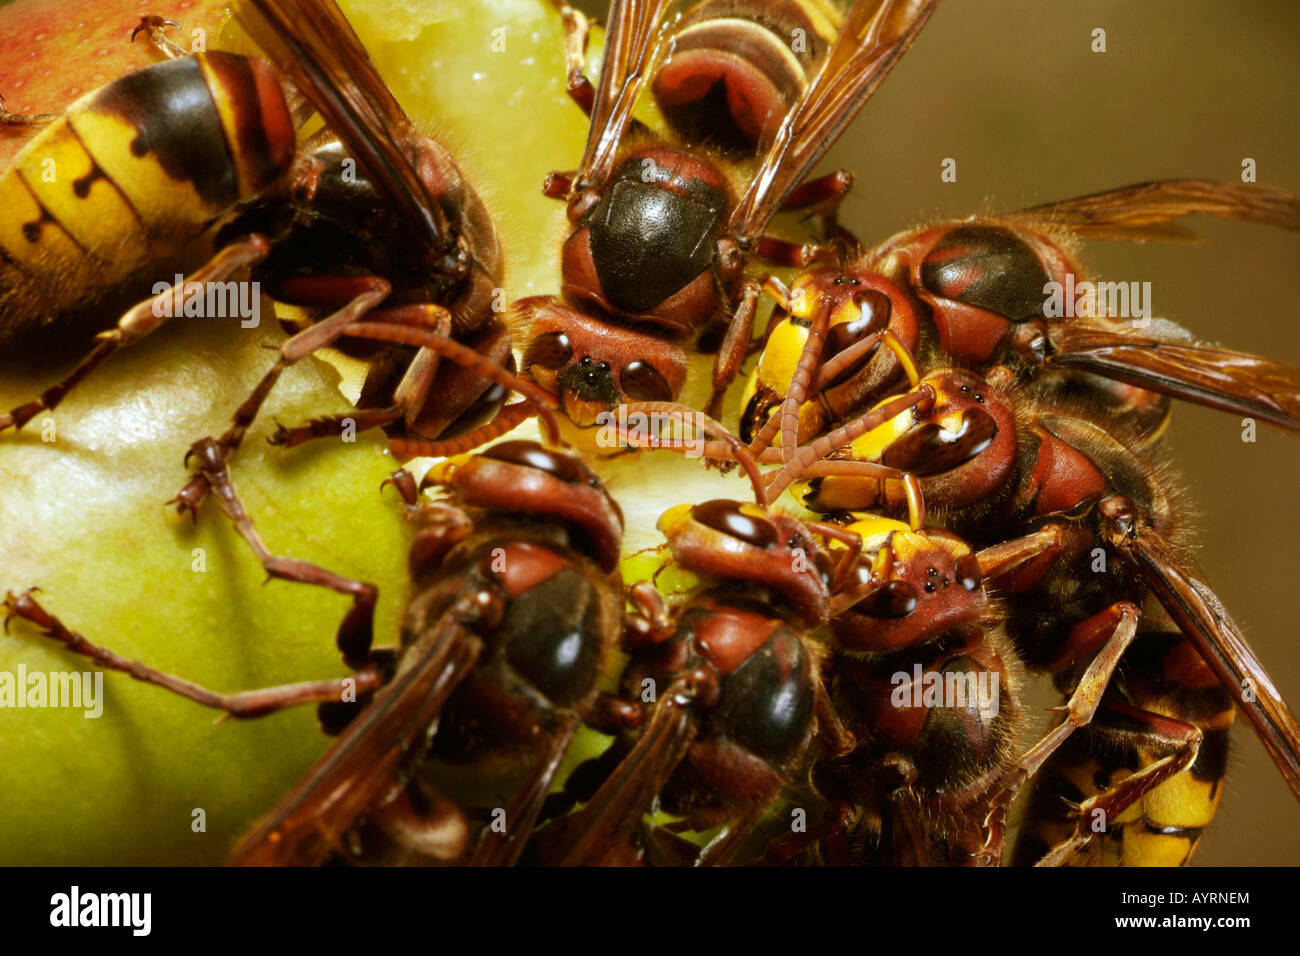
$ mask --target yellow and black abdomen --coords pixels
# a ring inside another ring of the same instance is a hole
[[[1041,770],[1016,851],[1017,865],[1032,864],[1073,835],[1078,821],[1092,841],[1064,862],[1069,865],[1136,866],[1181,866],[1188,862],[1219,807],[1226,772],[1230,728],[1236,713],[1230,697],[1191,645],[1176,633],[1144,633],[1134,642],[1121,663],[1121,671],[1090,725],[1075,732]],[[1088,810],[1088,801],[1101,793],[1122,792],[1123,782],[1167,760],[1174,763],[1200,733],[1194,759],[1182,770],[1169,776],[1107,820]],[[1082,821],[1070,809],[1083,804]]]
[[[55,318],[63,309],[106,291],[151,261],[200,235],[212,221],[236,204],[261,193],[290,170],[295,148],[294,126],[275,72],[261,60],[211,51],[165,61],[127,75],[81,98],[26,146],[0,178],[0,340],[37,320]]]

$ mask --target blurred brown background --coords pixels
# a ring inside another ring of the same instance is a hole
[[[1239,179],[1243,157],[1256,159],[1258,181],[1300,193],[1300,138],[1296,104],[1300,89],[1300,5],[1278,0],[1070,0],[948,0],[830,156],[825,168],[847,166],[858,176],[844,219],[868,243],[926,219],[1018,208],[1156,178],[1189,177]],[[1187,406],[1177,409],[1171,448],[1199,510],[1200,558],[1211,582],[1295,707],[1300,705],[1300,654],[1293,622],[1300,590],[1300,502],[1293,494],[1300,471],[1300,439],[1260,425],[1255,444],[1243,444],[1239,418]],[[1153,313],[1179,322],[1204,339],[1300,364],[1300,332],[1292,305],[1300,236],[1267,227],[1199,218],[1189,222],[1208,241],[1198,245],[1090,244],[1084,261],[1107,280],[1151,281]],[[1300,808],[1243,719],[1238,719],[1225,801],[1197,856],[1201,864],[1300,864]],[[938,172],[945,156],[957,159],[957,182],[941,183]],[[1092,53],[1092,30],[1106,30],[1106,53]]]

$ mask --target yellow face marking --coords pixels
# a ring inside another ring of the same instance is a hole
[[[651,579],[662,570],[666,563],[671,559],[671,555],[666,546],[662,545],[657,547],[645,549],[626,556],[622,560],[620,567],[626,581],[630,583],[644,580]]]
[[[938,407],[948,404],[952,401],[953,395],[938,384],[939,380],[927,380],[935,392],[935,404]]]
[[[853,476],[828,476],[819,479],[815,500],[809,497],[813,487],[810,482],[797,482],[792,485],[794,496],[815,510],[823,512],[842,511],[859,512],[894,505],[887,486],[900,484],[871,477]]]
[[[868,516],[856,521],[848,526],[847,530],[859,535],[862,540],[862,550],[869,553],[874,552],[888,543],[891,535],[901,536],[910,533],[909,527],[906,523],[889,518],[877,516]]]
[[[879,461],[888,447],[903,436],[913,424],[912,414],[905,412],[856,438],[851,445],[852,453],[855,458],[873,461]],[[893,396],[876,404],[873,408],[878,407],[898,396]]]
[[[955,539],[934,535],[925,535],[909,529],[894,537],[894,550],[900,561],[906,563],[920,554],[939,552],[954,560],[959,557],[971,553],[970,549]]]
[[[863,306],[850,297],[839,304],[832,312],[829,323],[827,328],[833,328],[838,325],[855,322],[863,318]]]
[[[652,578],[656,587],[665,598],[672,600],[692,593],[700,589],[704,583],[704,579],[698,575],[682,567],[674,561],[670,560],[661,567],[660,571]]]
[[[774,327],[754,373],[757,382],[767,386],[780,395],[785,395],[793,378],[798,362],[807,341],[808,328],[785,318]]]
[[[473,454],[468,453],[444,459],[430,468],[423,479],[425,483],[445,486],[449,485],[458,467],[467,463],[473,458]]]
[[[820,293],[810,274],[798,276],[789,286],[789,303],[791,315],[809,323],[815,315],[819,307]]]
[[[788,390],[807,338],[807,329],[792,322],[787,317],[774,327],[758,363],[749,378],[741,400],[741,409],[748,408],[750,402],[760,389],[775,397],[776,401],[768,416],[778,414],[781,402]],[[825,414],[816,400],[804,402],[799,413],[799,439],[804,441],[821,432],[825,424]],[[781,440],[779,431],[773,436],[772,443],[779,446]],[[762,428],[761,422],[756,426],[756,431]]]
[[[675,601],[700,589],[705,580],[700,576],[680,566],[673,558],[670,548],[666,544],[630,555],[623,559],[620,567],[624,580],[630,584],[645,580],[651,581],[660,594],[671,602]]]
[[[878,462],[889,446],[902,437],[915,423],[914,414],[906,411],[856,439],[851,446],[854,457]],[[925,419],[950,432],[958,433],[962,429],[964,410],[952,408],[937,416],[931,415]],[[935,391],[934,409],[941,409],[951,404],[951,395],[935,385],[935,380],[926,378],[921,381],[931,386]],[[878,407],[892,399],[884,399],[874,407]]]
[[[670,538],[686,525],[698,522],[691,512],[695,506],[691,504],[680,504],[670,508],[661,515],[657,523],[657,528]],[[754,518],[763,523],[768,523],[767,513],[760,507],[751,503],[739,503],[739,513]],[[741,544],[723,532],[713,531],[722,537],[721,543],[724,547]]]
[[[692,505],[686,504],[680,504],[672,507],[664,512],[660,517],[657,523],[657,528],[665,534],[669,535],[691,519],[689,512]]]

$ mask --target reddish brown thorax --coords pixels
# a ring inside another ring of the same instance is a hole
[[[1034,502],[1034,514],[1040,516],[1068,512],[1085,502],[1099,497],[1109,489],[1110,484],[1106,477],[1086,454],[1039,427],[1034,427],[1034,434],[1040,439],[1029,479],[1022,490],[1023,500]]]
[[[877,250],[872,257],[873,264],[892,260],[896,269],[905,275],[916,295],[930,308],[939,346],[955,363],[980,367],[997,361],[1019,323],[1043,318],[1047,294],[1044,288],[1049,281],[1060,281],[1076,266],[1060,247],[1043,236],[1009,228],[997,222],[976,220],[952,223],[898,236]]]

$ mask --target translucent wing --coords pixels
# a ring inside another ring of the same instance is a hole
[[[448,252],[454,241],[445,214],[430,194],[403,145],[418,139],[412,123],[379,75],[352,27],[333,0],[249,0],[237,10],[242,23],[280,72],[289,77],[320,114],[380,192],[387,205],[410,224],[412,241],[424,244],[434,259]]]
[[[1106,500],[1099,503],[1106,540],[1131,567],[1213,671],[1223,687],[1252,725],[1294,793],[1300,798],[1300,725],[1241,631],[1196,568],[1164,535],[1123,502],[1109,512]],[[1096,440],[1097,426],[1085,426],[1079,420],[1047,415],[1041,420],[1044,428],[1078,449]],[[1127,451],[1116,441],[1102,455],[1127,455]],[[1102,463],[1106,459],[1090,455],[1105,470],[1112,470]]]
[[[611,174],[619,145],[632,120],[632,111],[645,84],[651,77],[658,48],[659,28],[670,0],[614,0],[606,30],[603,59],[592,111],[588,139],[574,185],[578,187],[604,182]]]
[[[1186,227],[1171,224],[1173,220],[1197,214],[1269,224],[1291,229],[1300,229],[1300,200],[1282,190],[1258,184],[1189,179],[1147,182],[1022,210],[1005,218],[1027,225],[1044,224],[1069,229],[1084,238],[1122,240],[1188,240],[1196,238]]]
[[[754,241],[793,189],[806,178],[914,40],[939,0],[861,0],[850,11],[818,74],[786,117],[730,220],[730,234]]]
[[[689,705],[677,700],[670,691],[662,699],[636,744],[573,821],[573,830],[567,831],[570,840],[561,865],[597,865],[640,827],[642,818],[686,754],[699,728],[699,721]]]
[[[1082,318],[1052,326],[1049,335],[1054,351],[1046,358],[1046,366],[1089,372],[1196,403],[1257,418],[1291,430],[1300,430],[1300,368],[1246,353],[1214,347],[1167,341],[1141,334],[1136,330],[1110,327]]]
[[[1115,546],[1135,564],[1139,574],[1181,630],[1196,647],[1252,725],[1294,794],[1300,797],[1300,725],[1238,627],[1197,572],[1175,557],[1161,537],[1145,531],[1117,540]]]
[[[233,866],[314,865],[322,862],[355,821],[385,789],[394,785],[394,773],[419,747],[452,692],[474,663],[481,645],[468,634],[453,612],[448,612],[431,632],[403,655],[403,662],[415,661],[386,684],[280,803],[236,848],[229,861]]]

